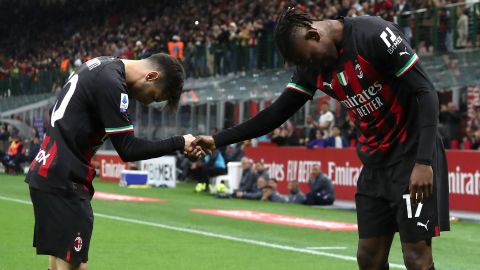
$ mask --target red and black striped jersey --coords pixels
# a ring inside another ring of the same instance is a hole
[[[106,139],[108,134],[113,134],[133,131],[133,126],[128,113],[129,100],[125,78],[125,68],[122,60],[111,57],[99,57],[88,61],[78,68],[76,72],[71,74],[68,81],[58,95],[57,99],[51,111],[49,127],[39,152],[31,165],[26,181],[32,187],[44,190],[60,189],[72,191],[73,183],[81,184],[93,194],[92,181],[94,177],[94,168],[91,163],[91,158]]]
[[[364,164],[384,166],[398,161],[407,153],[414,152],[416,143],[418,139],[418,111],[419,107],[416,95],[412,91],[407,82],[402,78],[414,65],[418,65],[418,56],[410,46],[397,26],[378,17],[363,16],[354,18],[344,18],[343,40],[339,52],[339,59],[333,71],[327,74],[323,74],[308,68],[297,67],[287,88],[313,96],[316,90],[320,90],[339,101],[348,111],[349,115],[361,133],[357,147],[358,154]]]

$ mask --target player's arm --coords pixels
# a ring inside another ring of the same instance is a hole
[[[179,136],[175,136],[165,140],[157,141],[149,141],[134,137],[133,131],[133,124],[128,113],[129,105],[129,97],[126,87],[123,83],[123,75],[116,65],[107,65],[96,79],[95,83],[99,86],[97,91],[94,92],[97,113],[104,127],[106,133],[110,138],[116,150],[124,161],[133,161],[147,159],[161,156],[172,153],[177,150],[185,151],[194,138],[192,135]],[[193,155],[198,154],[198,149],[190,151],[189,158],[193,158]]]
[[[415,203],[429,198],[433,190],[433,171],[431,165],[433,157],[433,151],[436,140],[438,109],[438,98],[433,85],[419,63],[419,58],[396,25],[379,19],[373,19],[371,30],[372,35],[369,39],[371,49],[375,49],[376,53],[369,53],[374,62],[391,76],[395,77],[402,81],[407,83],[412,94],[416,96],[419,104],[418,119],[418,146],[416,156],[416,164],[412,172],[410,180],[410,191],[412,199]]]
[[[128,132],[124,133],[108,135],[114,147],[123,161],[127,162],[148,159],[170,154],[178,150],[183,151],[185,147],[186,137],[188,135],[182,136],[174,136],[168,139],[157,141],[152,141],[136,138],[132,132]]]
[[[260,112],[252,118],[234,127],[221,131],[212,137],[208,136],[197,136],[197,139],[191,144],[194,146],[200,145],[204,149],[213,149],[231,144],[258,137],[268,133],[284,123],[308,101],[312,98],[316,90],[315,84],[311,82],[314,77],[308,70],[297,68],[294,73],[291,82],[287,84],[286,88],[279,98],[268,107]]]
[[[214,143],[216,147],[219,147],[246,140],[258,137],[268,133],[276,128],[285,122],[307,102],[310,98],[310,96],[287,89],[280,96],[272,105],[262,111],[252,118],[243,123],[231,128],[222,131],[213,136]]]

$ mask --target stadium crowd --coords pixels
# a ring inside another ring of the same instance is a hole
[[[416,50],[423,53],[432,51],[434,7],[440,7],[439,27],[440,51],[452,51],[454,46],[453,37],[450,21],[453,15],[448,9],[441,9],[446,5],[457,1],[444,0],[414,1],[398,0],[318,0],[236,1],[216,0],[204,1],[184,0],[171,3],[167,0],[159,1],[145,1],[139,6],[137,2],[126,0],[115,1],[105,0],[89,4],[84,3],[72,9],[66,1],[46,1],[24,6],[13,3],[1,3],[6,6],[0,12],[2,18],[10,26],[2,29],[4,39],[0,56],[0,80],[7,78],[29,77],[34,81],[39,79],[41,71],[54,70],[67,73],[91,58],[102,55],[110,55],[131,59],[141,59],[157,52],[167,52],[182,60],[190,77],[198,77],[215,75],[281,66],[283,62],[273,48],[271,39],[276,13],[286,5],[296,5],[299,9],[307,10],[318,19],[330,19],[340,16],[378,15],[388,20],[397,22],[402,28],[408,38],[412,40],[412,28],[410,11],[422,8],[428,9],[421,18],[421,39]],[[458,49],[470,46],[468,38],[468,18],[469,10],[461,6],[456,9],[458,16],[458,37],[455,44]]]

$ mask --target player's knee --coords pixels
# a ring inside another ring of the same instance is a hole
[[[408,270],[430,270],[433,265],[432,257],[431,254],[426,253],[422,253],[415,251],[404,251],[403,256],[405,265]]]
[[[88,269],[87,264],[88,263],[81,263],[79,267],[79,270],[87,270]]]
[[[381,267],[384,265],[386,260],[377,252],[373,251],[363,248],[359,248],[357,252],[357,262],[360,269],[382,269]]]

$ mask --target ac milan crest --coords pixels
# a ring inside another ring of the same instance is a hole
[[[73,247],[76,252],[80,252],[82,248],[83,244],[83,241],[81,237],[79,236],[75,238]]]
[[[363,71],[361,69],[360,65],[357,63],[355,67],[355,72],[358,78],[361,79],[363,78]]]

